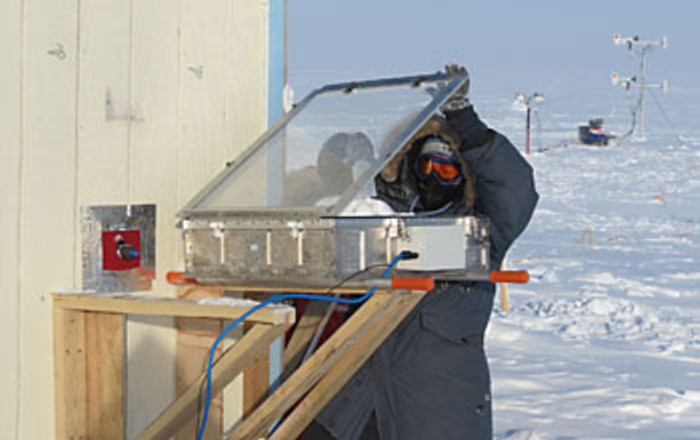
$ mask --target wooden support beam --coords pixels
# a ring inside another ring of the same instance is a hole
[[[270,386],[270,344],[267,344],[267,350],[245,367],[243,379],[243,417],[249,416],[262,401],[267,397]],[[260,324],[249,324],[255,326]]]
[[[53,307],[53,317],[55,396],[56,440],[88,439],[87,408],[87,387],[86,374],[87,362],[85,332],[85,313],[80,311],[66,310]]]
[[[124,382],[119,379],[125,377],[125,315],[105,313],[85,312],[85,333],[87,357],[87,422],[89,439],[112,440],[123,440],[125,436],[125,399]]]
[[[53,307],[54,329],[54,351],[56,422],[56,436],[57,440],[86,439],[123,440],[125,433],[125,421],[124,392],[122,379],[124,375],[124,316],[116,314],[85,312]]]
[[[259,404],[263,400],[267,397],[270,386],[270,353],[268,344],[268,350],[246,366],[243,374],[243,417],[248,417]],[[271,295],[257,292],[248,292],[244,294],[244,298],[260,301],[267,299]],[[244,332],[248,332],[257,324],[249,323],[244,323]]]
[[[244,367],[267,352],[271,343],[284,332],[285,326],[281,325],[274,326],[259,324],[252,328],[234,345],[225,352],[215,364],[212,370],[212,395],[216,395],[239,374],[243,371]],[[203,384],[206,379],[206,373],[201,373],[174,402],[160,414],[138,438],[142,440],[151,439],[166,439],[178,431],[181,426],[196,415],[200,391],[204,394],[204,388]]]
[[[285,440],[297,438],[325,406],[341,389],[379,347],[391,333],[414,308],[423,297],[423,293],[408,293],[402,295],[401,300],[383,317],[381,322],[376,325],[359,341],[355,343],[351,351],[336,364],[303,399],[270,438],[270,440]]]
[[[328,303],[317,301],[309,302],[300,319],[298,320],[293,333],[284,351],[284,373],[283,377],[287,377],[298,367],[302,360],[306,350],[317,329],[319,324],[322,320],[325,313],[329,306]]]
[[[379,322],[399,299],[399,296],[394,294],[376,293],[332,336],[319,348],[317,352],[303,364],[267,399],[263,402],[251,416],[244,420],[240,425],[227,439],[232,440],[245,440],[256,439],[264,435],[271,425],[279,419],[331,369],[367,332],[369,328]]]
[[[212,344],[223,327],[223,323],[219,320],[188,318],[177,318],[175,322],[177,331],[176,346],[176,392],[178,396],[186,391],[188,387],[200,377],[206,366]],[[223,396],[214,394],[212,398],[206,430],[203,434],[203,440],[220,440],[223,432]],[[196,301],[207,298],[215,298],[224,296],[224,290],[210,287],[204,289],[197,286],[181,286],[177,292],[179,299],[191,300]],[[198,431],[198,418],[190,417],[184,421],[175,436],[175,440],[190,440],[195,439]],[[223,347],[217,347],[216,355],[220,357]],[[201,408],[194,410],[193,414],[201,414]]]
[[[507,283],[499,283],[498,286],[500,297],[501,310],[505,313],[509,313],[510,309],[508,290]],[[501,266],[501,270],[504,271],[507,269],[506,265],[506,261],[504,257]]]
[[[238,318],[250,309],[250,305],[228,305],[224,302],[220,304],[201,304],[193,300],[165,298],[152,295],[101,295],[78,293],[55,293],[53,297],[55,307],[75,310],[144,315],[223,319],[230,320]],[[290,307],[264,307],[246,321],[273,324],[279,324],[288,325],[294,323],[294,310]]]

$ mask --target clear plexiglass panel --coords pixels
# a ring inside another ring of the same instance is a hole
[[[386,163],[427,119],[465,79],[436,74],[431,76],[403,78],[327,86],[313,93],[279,124],[268,132],[196,197],[181,214],[241,211],[280,210],[308,210],[323,213],[340,213],[358,191],[366,191],[367,185]]]

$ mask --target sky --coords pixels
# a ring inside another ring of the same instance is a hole
[[[381,76],[435,71],[448,62],[457,62],[466,66],[472,75],[472,86],[480,81],[485,88],[497,88],[505,78],[510,88],[518,81],[534,87],[552,81],[561,81],[564,76],[580,81],[594,80],[608,86],[611,72],[633,73],[634,65],[625,48],[613,45],[612,36],[616,33],[639,36],[645,39],[659,39],[665,35],[669,40],[669,48],[652,55],[649,72],[651,80],[668,79],[671,85],[686,86],[700,73],[700,33],[697,22],[700,12],[700,2],[693,0],[660,1],[602,0],[573,1],[557,0],[520,0],[484,1],[447,0],[433,1],[407,0],[354,0],[350,1],[307,0],[288,3],[288,60],[290,83],[305,93],[309,82],[360,79],[368,75]]]

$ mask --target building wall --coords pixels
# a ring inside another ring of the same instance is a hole
[[[167,271],[181,267],[180,236],[175,227],[175,213],[230,160],[267,127],[270,65],[271,6],[266,0],[3,0],[0,4],[0,52],[4,57],[0,77],[0,230],[4,234],[0,256],[0,339],[4,350],[0,366],[0,439],[54,438],[51,300],[53,290],[80,288],[80,261],[79,206],[100,204],[157,203],[157,280],[154,292],[171,296],[173,292],[162,280]],[[174,337],[166,321],[130,319],[128,327],[128,433],[131,438],[174,396],[174,369],[163,362],[163,356],[174,353]]]

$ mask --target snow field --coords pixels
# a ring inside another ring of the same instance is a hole
[[[679,115],[685,133],[681,143],[671,129],[659,129],[644,142],[629,142],[612,147],[561,146],[563,140],[570,140],[580,119],[563,110],[565,102],[543,110],[539,143],[558,147],[529,155],[528,159],[535,170],[540,203],[530,225],[508,255],[508,267],[530,270],[532,281],[526,286],[509,286],[511,310],[508,314],[496,309],[488,332],[487,347],[492,373],[496,438],[509,440],[590,439],[699,439],[700,433],[700,131],[690,111]],[[524,115],[508,109],[506,101],[486,101],[484,114],[490,125],[506,133],[517,145],[522,145]],[[621,132],[624,128],[624,114],[611,115]],[[647,127],[660,127],[651,118]]]

